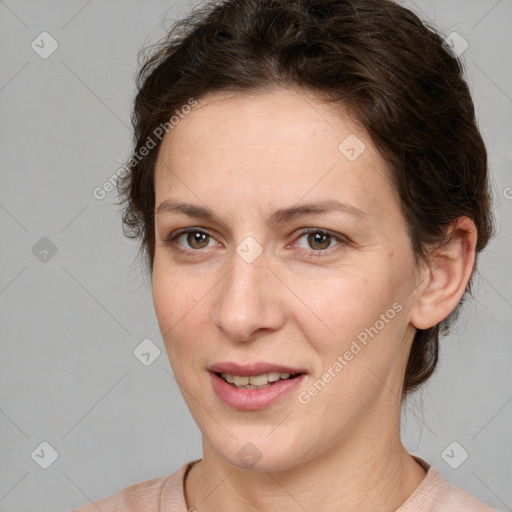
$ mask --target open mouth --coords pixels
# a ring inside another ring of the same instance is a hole
[[[287,374],[287,373],[271,372],[254,376],[238,376],[225,373],[213,372],[231,386],[240,389],[262,389],[270,387],[277,382],[285,380],[291,380],[298,377],[304,373]]]

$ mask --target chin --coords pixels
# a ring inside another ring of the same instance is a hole
[[[231,456],[225,460],[230,464],[243,471],[247,471],[259,473],[269,472],[273,473],[290,470],[295,467],[298,463],[295,459],[291,460],[289,454],[273,454],[267,457],[263,452],[260,460],[249,462],[245,460],[240,460],[237,453],[229,454]]]
[[[277,472],[290,470],[300,464],[307,456],[297,452],[302,443],[298,440],[295,444],[289,436],[282,436],[290,442],[288,443],[284,442],[283,439],[271,439],[272,435],[267,438],[268,430],[260,436],[237,436],[233,439],[230,439],[227,445],[217,449],[217,453],[228,463],[237,468],[244,471],[263,472]],[[253,441],[241,441],[249,438]]]

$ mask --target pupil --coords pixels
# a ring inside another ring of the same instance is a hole
[[[310,234],[309,238],[311,243],[311,245],[317,244],[318,243],[322,245],[321,249],[325,248],[329,246],[329,239],[330,235],[323,233],[313,233],[315,234]],[[322,244],[322,240],[323,238],[323,242]]]
[[[192,247],[196,247],[197,248],[195,244],[197,243],[197,244],[201,245],[201,242],[204,242],[207,236],[209,236],[204,233],[197,232],[193,233],[189,233],[189,239],[188,241]],[[201,248],[202,246],[198,247]]]

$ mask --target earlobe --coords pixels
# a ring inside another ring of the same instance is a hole
[[[467,217],[460,217],[451,224],[449,230],[451,237],[450,241],[443,247],[434,251],[430,259],[427,272],[419,286],[416,302],[411,312],[410,323],[418,329],[427,329],[436,325],[449,315],[456,307],[464,293],[474,267],[475,259],[475,251],[477,239],[477,230],[473,221]]]

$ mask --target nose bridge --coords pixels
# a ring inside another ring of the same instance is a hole
[[[253,241],[245,239],[238,246],[232,257],[230,264],[231,268],[223,281],[223,285],[220,289],[215,311],[214,322],[219,329],[235,340],[245,340],[250,339],[255,331],[264,328],[277,329],[284,318],[284,312],[274,285],[270,280],[272,280],[272,273],[267,266],[267,261],[262,251],[255,257],[255,247]]]

